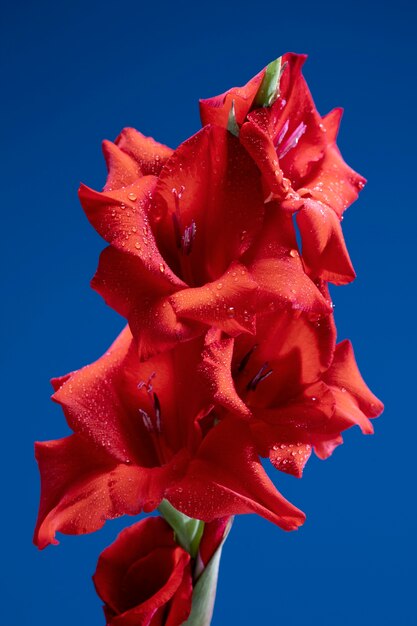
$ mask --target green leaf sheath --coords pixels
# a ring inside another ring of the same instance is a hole
[[[279,83],[281,72],[282,57],[280,57],[269,64],[266,69],[264,77],[256,95],[254,103],[256,107],[270,107],[279,95]]]
[[[190,554],[192,558],[196,558],[204,527],[204,522],[191,518],[177,510],[166,500],[163,500],[158,508],[161,514],[174,530],[177,542]]]

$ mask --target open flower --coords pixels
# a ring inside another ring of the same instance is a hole
[[[231,108],[233,104],[241,144],[247,149],[262,172],[266,198],[278,198],[281,207],[292,212],[297,211],[297,222],[301,232],[304,264],[310,276],[340,284],[350,282],[355,275],[344,241],[340,223],[344,210],[356,199],[366,180],[352,170],[343,160],[335,143],[342,111],[337,108],[323,118],[319,115],[301,71],[306,56],[288,53],[269,66],[242,88],[234,89],[218,97],[200,101],[200,108],[203,124],[217,124],[227,128]],[[264,93],[267,86],[274,88],[268,99]]]
[[[174,541],[174,534],[170,526],[161,518],[147,518],[122,531],[114,543],[104,550],[100,556],[95,574],[93,578],[98,594],[105,603],[104,609],[107,626],[180,626],[188,617],[191,609],[192,589],[192,580],[190,555]]]
[[[383,411],[383,405],[368,389],[358,370],[350,342],[344,341],[335,345],[335,330],[332,317],[314,323],[301,315],[297,320],[287,314],[269,314],[260,321],[256,338],[240,337],[236,339],[233,360],[233,376],[237,394],[246,407],[241,418],[247,419],[254,437],[257,441],[259,454],[268,458],[280,470],[300,477],[313,448],[320,458],[326,458],[342,441],[341,432],[357,424],[365,434],[373,433],[373,428],[370,419],[378,416]],[[231,409],[230,403],[223,403],[227,414]],[[239,411],[236,404],[235,412]]]
[[[36,449],[42,480],[41,501],[34,542],[42,548],[55,540],[56,531],[72,534],[91,532],[101,527],[108,518],[154,510],[164,497],[188,516],[208,521],[233,514],[255,512],[289,530],[297,527],[304,521],[304,515],[280,495],[264,472],[247,422],[234,415],[216,425],[213,406],[230,393],[236,402],[230,369],[234,340],[220,340],[214,332],[205,337],[179,344],[173,349],[142,362],[138,358],[130,331],[126,328],[106,354],[93,364],[56,381],[55,399],[62,407],[74,434],[66,438],[37,444]]]
[[[146,358],[177,343],[204,334],[212,325],[230,336],[255,332],[256,315],[268,299],[282,309],[293,306],[294,297],[289,296],[288,284],[299,286],[297,308],[315,316],[328,315],[330,311],[319,290],[306,273],[300,258],[291,252],[297,250],[295,231],[289,215],[282,233],[278,228],[271,232],[271,207],[265,207],[261,174],[256,164],[236,137],[225,128],[207,126],[168,156],[168,149],[150,140],[148,146],[142,136],[131,130],[125,130],[114,145],[107,142],[105,148],[109,170],[109,180],[103,192],[96,192],[84,186],[80,188],[80,198],[89,220],[110,245],[102,254],[97,273],[91,284],[108,303],[127,319],[137,343],[140,358]],[[258,245],[269,237],[269,247]],[[124,170],[125,162],[129,168],[127,176]],[[155,155],[149,156],[153,148]]]

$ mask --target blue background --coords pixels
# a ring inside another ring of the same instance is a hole
[[[32,2],[3,7],[0,42],[4,64],[1,77],[2,197],[2,347],[0,355],[2,370],[2,562],[0,587],[4,593],[0,621],[5,626],[99,626],[105,623],[90,580],[98,554],[130,519],[115,520],[98,533],[83,537],[62,537],[61,544],[40,553],[31,544],[39,491],[37,468],[33,459],[33,441],[60,437],[68,433],[60,409],[49,401],[49,378],[86,364],[103,352],[124,323],[88,286],[103,244],[84,218],[75,193],[81,180],[98,189],[104,182],[105,170],[100,147],[102,138],[114,139],[122,127],[131,125],[173,147],[199,129],[197,100],[245,82],[271,60],[287,50],[309,53],[305,73],[321,113],[341,104],[346,109],[339,140],[345,159],[370,181],[344,221],[345,236],[359,277],[353,285],[333,290],[340,338],[351,337],[364,378],[387,405],[372,438],[349,431],[345,444],[326,462],[311,460],[302,481],[273,472],[274,480],[284,494],[308,513],[307,523],[298,533],[288,534],[252,515],[238,518],[225,548],[213,626],[234,625],[409,626],[417,624],[415,605],[416,554],[415,451],[415,255],[416,241],[415,180],[415,8],[404,0],[377,4],[369,1],[337,2],[212,2],[204,4],[181,2]]]

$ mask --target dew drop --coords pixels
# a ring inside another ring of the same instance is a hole
[[[217,290],[221,290],[223,286],[223,283],[219,282],[217,285]]]
[[[162,263],[159,264],[159,269],[161,273],[164,273],[165,271],[165,265]]]
[[[137,197],[138,196],[134,193],[132,192],[131,191],[128,195],[129,200],[134,201],[136,201]]]
[[[231,306],[227,309],[227,317],[232,318],[234,318],[235,314],[235,308]]]
[[[299,254],[297,250],[296,249],[292,249],[289,251],[289,255],[293,258],[295,258],[299,256]]]

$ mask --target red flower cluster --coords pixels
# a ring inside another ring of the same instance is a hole
[[[349,341],[337,342],[327,282],[344,285],[355,277],[340,225],[344,210],[355,200],[365,180],[345,164],[336,145],[340,109],[320,118],[301,72],[304,56],[286,53],[244,86],[200,103],[203,128],[174,151],[128,127],[113,143],[105,141],[103,147],[109,173],[102,193],[81,185],[80,200],[91,223],[110,245],[103,251],[92,285],[129,323],[107,353],[96,362],[55,381],[55,395],[74,434],[64,439],[36,444],[42,480],[42,495],[35,541],[40,548],[55,541],[55,531],[74,534],[95,531],[109,518],[156,509],[164,498],[185,515],[208,522],[234,514],[256,512],[289,531],[301,525],[305,516],[277,491],[262,467],[260,457],[268,457],[276,468],[300,477],[312,450],[325,459],[342,440],[341,432],[357,423],[365,434],[373,432],[369,419],[377,416],[383,407],[361,379]],[[108,624],[181,624],[191,587],[189,556],[175,544],[162,520],[146,520],[125,531],[102,555],[95,578],[97,589],[106,603]],[[143,571],[159,572],[143,583]],[[123,577],[123,593],[117,586]]]

